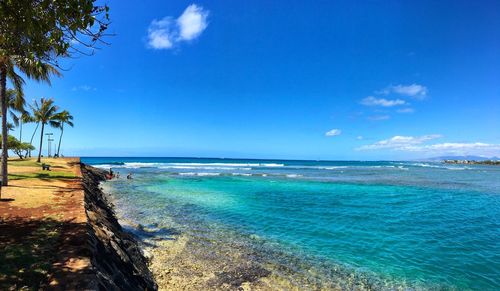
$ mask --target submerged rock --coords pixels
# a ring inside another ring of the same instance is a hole
[[[257,264],[249,264],[247,265],[239,266],[233,269],[228,270],[217,273],[215,278],[213,279],[211,283],[218,287],[226,287],[235,288],[240,287],[246,283],[250,283],[255,282],[264,277],[270,276],[271,272]]]

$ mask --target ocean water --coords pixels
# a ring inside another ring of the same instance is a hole
[[[348,162],[171,158],[83,158],[82,162],[121,173],[122,178],[105,183],[106,189],[112,193],[122,219],[147,228],[167,230],[149,233],[147,237],[174,239],[181,234],[203,243],[196,244],[197,248],[211,250],[237,245],[237,249],[251,250],[253,260],[284,278],[289,278],[297,288],[305,288],[306,283],[318,288],[364,286],[370,289],[397,289],[500,290],[500,166],[454,165],[425,162]],[[134,180],[124,180],[127,173],[132,173]]]

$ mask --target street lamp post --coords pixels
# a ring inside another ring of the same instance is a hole
[[[48,142],[48,146],[47,150],[48,152],[47,157],[51,157],[51,141],[53,141],[53,139],[51,138],[53,135],[53,133],[46,133]]]

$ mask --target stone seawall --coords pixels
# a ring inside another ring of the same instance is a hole
[[[118,222],[114,212],[113,207],[99,187],[99,183],[105,179],[105,172],[82,163],[81,168],[83,179],[83,185],[85,192],[85,208],[88,220],[89,242],[92,253],[91,263],[97,278],[94,287],[100,290],[157,290],[158,288],[148,267],[148,263],[141,250],[135,238],[130,234],[124,231]]]

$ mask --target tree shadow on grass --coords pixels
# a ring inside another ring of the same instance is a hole
[[[15,200],[16,199],[10,198],[0,198],[0,202],[11,202]]]
[[[78,179],[80,177],[69,175],[60,174],[44,173],[32,173],[28,174],[9,174],[9,179],[12,180],[33,179],[40,179],[46,181],[57,179],[66,181]]]
[[[67,162],[69,166],[70,164],[71,166],[75,165],[79,165],[83,164],[79,161],[69,161]]]
[[[86,224],[69,221],[60,221],[49,218],[28,220],[19,218],[4,220],[0,219],[0,290],[10,290],[27,289],[31,290],[46,289],[86,289],[93,276],[90,267],[83,264],[81,268],[73,269],[67,268],[67,262],[76,262],[84,260],[90,256],[90,251],[86,243]]]
[[[17,188],[34,189],[38,188],[39,189],[52,189],[59,190],[59,192],[69,192],[77,190],[81,190],[81,188],[79,187],[70,187],[64,186],[46,185],[36,186],[34,185],[26,186],[12,185],[7,186],[10,188]]]

